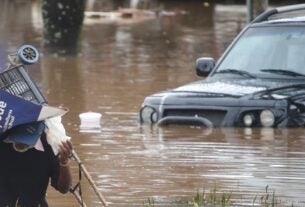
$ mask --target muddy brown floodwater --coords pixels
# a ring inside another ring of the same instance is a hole
[[[139,19],[132,21],[116,19],[85,20],[79,46],[78,55],[62,56],[51,54],[43,47],[42,26],[39,1],[20,1],[3,0],[0,4],[1,29],[0,38],[0,58],[2,67],[6,61],[6,55],[16,50],[21,45],[26,43],[36,46],[42,53],[40,63],[27,67],[51,105],[64,106],[70,109],[69,113],[63,117],[63,122],[69,135],[73,138],[73,143],[77,153],[95,182],[99,190],[112,207],[141,206],[151,197],[156,203],[165,204],[176,200],[193,198],[198,190],[211,190],[216,186],[220,192],[232,192],[234,203],[241,206],[251,205],[255,196],[265,192],[266,186],[282,200],[292,203],[296,206],[302,206],[305,201],[304,195],[305,185],[305,142],[304,129],[238,129],[230,128],[207,130],[195,128],[183,127],[159,128],[139,125],[137,121],[137,114],[145,96],[164,89],[173,88],[188,82],[200,79],[195,74],[194,63],[197,57],[211,56],[217,59],[239,31],[244,27],[246,18],[246,7],[241,5],[204,4],[200,1],[154,1],[162,6],[164,12],[159,17]],[[102,131],[95,133],[84,133],[79,131],[79,114],[88,111],[98,112],[102,114]],[[62,195],[49,188],[48,197],[50,206],[66,207],[79,206],[72,194]],[[89,207],[102,206],[83,175],[81,183],[84,200]],[[75,161],[72,165],[75,185],[78,180],[78,169]]]

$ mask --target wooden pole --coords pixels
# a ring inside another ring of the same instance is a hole
[[[85,176],[88,180],[93,189],[101,202],[102,202],[103,206],[107,206],[107,203],[105,199],[102,195],[98,190],[92,178],[82,162],[81,161],[75,151],[73,149],[72,154],[72,155],[79,165],[81,169]]]

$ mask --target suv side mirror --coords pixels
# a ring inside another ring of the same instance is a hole
[[[210,71],[211,72],[215,65],[215,60],[212,58],[206,57],[202,57],[204,58],[198,58],[196,61],[196,74],[199,76],[205,77],[209,75]]]

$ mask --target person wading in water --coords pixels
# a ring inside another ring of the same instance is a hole
[[[46,199],[46,194],[49,183],[58,191],[63,194],[69,192],[72,182],[72,178],[69,165],[69,160],[72,154],[72,144],[69,140],[63,141],[59,144],[58,155],[55,155],[50,145],[48,144],[45,131],[42,134],[39,141],[43,147],[43,150],[38,150],[33,146],[29,146],[24,144],[11,142],[7,141],[10,136],[10,130],[0,135],[0,207],[48,207]]]

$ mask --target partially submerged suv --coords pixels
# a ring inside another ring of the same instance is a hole
[[[272,17],[286,13],[305,9],[305,3],[296,5],[276,8],[265,12],[248,24],[227,49],[217,63],[211,58],[199,58],[196,63],[196,74],[207,78],[204,80],[195,82],[170,90],[154,94],[145,98],[139,116],[140,123],[145,123],[163,125],[176,124],[199,125],[208,127],[305,127],[305,16],[301,17],[270,19]]]

